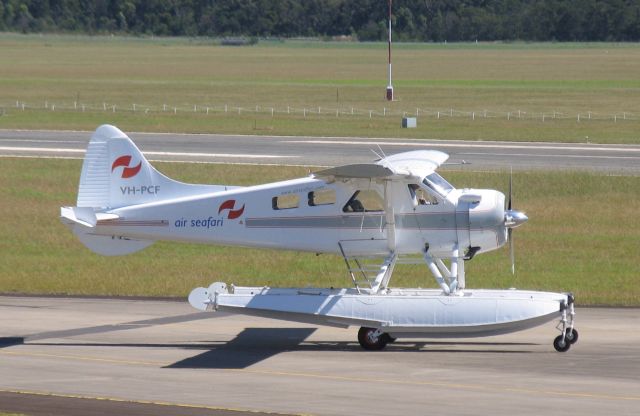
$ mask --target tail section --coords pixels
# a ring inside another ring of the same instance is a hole
[[[152,167],[134,143],[121,131],[114,126],[104,125],[95,130],[87,149],[81,175],[77,203],[77,207],[90,207],[96,209],[109,209],[155,201],[161,199],[161,194],[165,194],[175,187],[174,182],[167,178]]]
[[[109,125],[102,125],[93,134],[87,149],[82,169],[76,207],[61,207],[61,218],[64,223],[70,226],[82,242],[93,251],[105,255],[117,255],[130,253],[143,249],[154,242],[134,240],[121,235],[106,235],[95,230],[100,222],[120,219],[118,215],[108,211],[119,208],[205,193],[226,190],[227,186],[211,185],[194,185],[181,183],[170,179],[155,169],[146,159],[130,138],[116,127]]]

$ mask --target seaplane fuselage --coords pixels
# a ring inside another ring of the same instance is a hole
[[[321,253],[340,253],[339,241],[350,254],[382,254],[392,250],[399,254],[421,253],[427,244],[434,255],[447,257],[456,245],[463,247],[478,247],[476,253],[492,250],[503,246],[506,238],[504,196],[501,192],[490,190],[461,190],[450,188],[439,194],[423,181],[408,179],[391,183],[385,179],[351,179],[327,181],[319,178],[308,177],[263,185],[244,187],[233,187],[199,195],[165,199],[162,185],[149,184],[118,188],[125,200],[130,189],[153,189],[149,202],[110,209],[108,213],[116,215],[117,219],[97,220],[94,235],[113,235],[142,240],[170,240],[306,251]],[[393,213],[392,223],[385,209],[385,193]],[[416,193],[421,193],[428,198],[417,199]],[[352,208],[358,200],[363,208]],[[394,232],[389,232],[389,224],[394,224]]]

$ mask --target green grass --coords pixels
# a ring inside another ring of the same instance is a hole
[[[528,44],[524,43],[436,44],[398,44],[394,51],[394,84],[398,101],[389,104],[383,98],[386,81],[386,45],[382,43],[300,42],[264,42],[252,47],[221,47],[206,39],[160,39],[57,36],[0,35],[0,105],[6,113],[0,117],[0,128],[51,128],[92,129],[108,120],[134,131],[181,131],[250,133],[256,121],[275,134],[344,135],[468,139],[587,141],[607,143],[640,143],[640,49],[637,44]],[[357,109],[396,112],[394,117],[325,117],[278,114],[274,117],[250,114],[205,115],[189,113],[194,106],[225,106],[293,108]],[[436,119],[434,114],[420,119],[417,130],[400,129],[400,113],[414,113],[416,108],[433,111],[491,112],[501,116],[472,121],[470,116]],[[14,107],[17,100],[35,108],[56,103],[58,108],[72,108],[75,101],[100,110],[105,102],[118,107],[117,114],[95,110],[88,112],[34,110],[20,111]],[[567,114],[568,120],[506,120],[506,113],[520,111],[538,115],[556,112]],[[164,103],[182,109],[177,115],[157,112]],[[151,114],[129,112],[135,102],[139,108],[152,108]],[[592,112],[601,120],[584,122],[587,112]],[[623,113],[629,114],[634,120],[620,121]],[[576,122],[578,112],[584,116],[581,123]]]
[[[203,245],[160,242],[141,252],[122,257],[108,258],[95,255],[81,245],[67,228],[58,221],[60,205],[74,205],[81,164],[79,160],[46,160],[2,158],[0,162],[0,214],[5,220],[0,227],[0,292],[165,296],[186,296],[192,288],[218,281],[243,285],[300,286],[348,286],[350,281],[341,258],[335,256],[279,251],[233,248]],[[517,274],[511,276],[507,249],[478,256],[466,266],[469,287],[512,287],[575,292],[581,305],[617,305],[640,306],[640,290],[638,286],[637,249],[640,245],[640,200],[634,196],[640,194],[640,178],[608,176],[588,173],[516,172],[514,176],[515,206],[527,212],[531,221],[516,230]],[[237,184],[242,185],[266,182],[306,175],[307,168],[288,167],[210,165],[158,163],[158,167],[169,176],[188,182]],[[442,173],[459,187],[484,187],[504,190],[507,186],[507,173],[482,173],[446,170]],[[393,282],[395,286],[432,287],[435,283],[425,267],[420,265],[402,265],[397,268]]]
[[[582,143],[607,143],[611,142],[635,144],[640,142],[640,121],[622,121],[618,122],[597,120],[579,122],[575,120],[559,119],[553,120],[549,113],[544,123],[540,120],[512,120],[489,118],[484,120],[479,113],[475,121],[469,118],[438,121],[432,116],[419,119],[417,129],[401,129],[400,117],[335,117],[335,114],[281,117],[262,114],[249,114],[237,115],[186,113],[176,116],[169,114],[136,115],[131,113],[97,113],[87,114],[68,112],[61,114],[50,112],[37,112],[38,127],[63,130],[74,129],[93,131],[99,125],[106,123],[116,125],[125,132],[142,131],[167,131],[191,133],[222,132],[239,134],[298,135],[354,136],[365,137],[452,139],[534,141],[544,141]],[[0,128],[30,128],[35,113],[17,112],[0,118]],[[488,136],[487,131],[494,132]]]

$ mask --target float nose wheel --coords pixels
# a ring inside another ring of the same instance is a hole
[[[377,351],[381,350],[385,348],[388,342],[392,342],[392,338],[387,334],[383,332],[379,329],[366,327],[361,327],[358,333],[358,340],[360,344],[363,349],[373,351]]]
[[[578,340],[578,331],[574,328],[572,329],[567,329],[565,332],[565,339],[568,343],[572,345],[575,344]]]
[[[568,299],[568,306],[564,306],[562,309],[562,317],[558,326],[558,328],[562,333],[553,340],[553,345],[557,352],[565,352],[569,350],[571,346],[578,341],[578,332],[574,327],[575,312],[574,305],[574,299],[573,295],[569,294]]]
[[[554,340],[553,345],[557,352],[565,352],[569,350],[571,345],[568,341],[563,335],[558,335]]]
[[[560,335],[555,338],[553,344],[555,349],[559,352],[564,352],[568,351],[571,346],[577,342],[578,338],[578,330],[569,328],[565,331],[564,335]]]

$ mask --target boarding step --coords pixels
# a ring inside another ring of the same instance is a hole
[[[352,281],[359,294],[364,290],[375,293],[386,287],[393,271],[397,257],[394,253],[389,253],[386,257],[378,256],[365,256],[347,255],[345,252],[341,242],[338,244]]]

